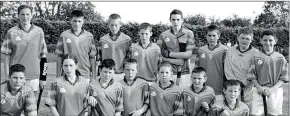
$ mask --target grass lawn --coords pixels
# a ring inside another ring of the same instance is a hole
[[[49,88],[50,83],[51,85],[52,80],[56,78],[56,65],[55,60],[56,62],[56,56],[52,54],[48,54],[48,63],[49,61],[48,68],[48,73],[47,71],[48,76],[47,81],[47,85],[42,95],[41,103],[40,106],[39,111],[39,115],[37,116],[50,116],[51,114],[49,108],[44,105],[45,99],[47,96],[47,91]],[[289,86],[288,84],[284,84],[284,93],[283,112],[283,116],[288,116],[289,112]],[[3,61],[1,57],[1,82],[6,78],[3,78],[4,75],[2,71],[3,71]]]

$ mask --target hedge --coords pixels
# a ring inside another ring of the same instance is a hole
[[[34,20],[34,24],[39,26],[43,29],[45,34],[45,38],[49,52],[53,52],[55,48],[58,38],[62,32],[70,28],[69,22],[61,21],[51,21],[43,19]],[[276,45],[276,50],[277,50],[287,57],[289,52],[288,50],[289,46],[289,29],[285,28],[271,28],[277,33],[277,37],[279,40]],[[92,33],[96,42],[98,41],[100,37],[101,37],[109,32],[109,30],[106,24],[102,23],[90,22],[84,23],[84,29]],[[223,45],[229,41],[233,44],[232,45],[236,43],[237,34],[240,27],[233,28],[225,27],[221,27],[221,34],[220,41]],[[193,31],[195,36],[196,44],[199,47],[204,45],[207,43],[205,38],[206,32],[206,26],[199,26],[185,25],[185,27]],[[138,29],[139,23],[129,23],[125,24],[121,27],[121,31],[130,36],[133,40],[133,42],[138,42]],[[0,32],[1,44],[7,30],[16,25],[17,21],[15,20],[4,20],[0,22]],[[153,34],[151,39],[156,40],[162,32],[170,27],[163,24],[157,24],[152,27]],[[262,48],[259,42],[260,36],[262,31],[266,29],[253,26],[254,34],[254,39],[252,45],[260,49]]]

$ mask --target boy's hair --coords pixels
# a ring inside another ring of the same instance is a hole
[[[136,59],[128,58],[127,60],[126,58],[123,64],[123,68],[125,68],[126,64],[138,64],[137,60]]]
[[[192,74],[195,73],[202,73],[202,71],[205,75],[204,76],[206,77],[206,69],[205,69],[202,67],[196,67],[192,70]]]
[[[12,65],[9,69],[9,76],[10,76],[15,72],[23,72],[25,75],[26,71],[25,65],[24,67],[22,64],[21,64],[16,64]]]
[[[115,70],[115,61],[112,59],[104,59],[101,64],[99,68],[101,69],[106,68]]]
[[[173,67],[172,66],[169,62],[161,62],[158,66],[158,71],[159,71],[161,67],[169,67],[171,71],[173,71]]]
[[[27,5],[20,5],[17,10],[18,10],[18,14],[19,14],[21,10],[26,8],[30,9],[31,13],[33,12],[33,8],[31,6]]]
[[[82,11],[80,10],[73,10],[71,13],[71,14],[70,18],[77,17],[84,17],[84,15]]]
[[[139,28],[139,31],[143,29],[145,30],[148,29],[151,33],[152,29],[152,26],[148,23],[142,23]]]
[[[181,11],[177,9],[174,9],[170,14],[170,18],[171,20],[171,16],[174,15],[178,14],[182,16],[180,17],[183,18],[183,15]]]
[[[253,31],[252,28],[248,27],[244,27],[244,28],[239,29],[238,35],[242,34],[247,35],[251,35],[253,38],[254,33],[253,35]]]
[[[268,29],[266,30],[264,30],[261,35],[261,37],[262,39],[264,35],[265,36],[266,34],[266,36],[270,36],[270,35],[274,37],[276,40],[277,38],[276,37],[276,33],[272,30]]]
[[[241,91],[242,86],[241,88],[241,81],[237,80],[228,80],[224,83],[223,87],[226,91],[228,87],[231,86],[239,86]]]
[[[217,25],[211,24],[213,25],[209,25],[207,28],[207,34],[209,31],[213,31],[217,30],[219,36],[221,34],[220,31],[219,27]]]
[[[118,14],[114,14],[116,13],[112,14],[109,16],[108,23],[112,22],[110,21],[112,20],[121,19],[121,16]]]

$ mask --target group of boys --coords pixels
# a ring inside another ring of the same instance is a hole
[[[146,23],[141,24],[139,30],[140,41],[132,44],[130,37],[119,30],[122,24],[120,15],[116,14],[110,15],[108,21],[110,32],[102,37],[101,36],[96,48],[93,36],[90,32],[84,30],[82,27],[84,23],[84,14],[79,10],[74,10],[71,15],[71,29],[65,31],[61,34],[57,44],[55,53],[58,55],[57,66],[57,76],[62,75],[61,67],[62,55],[70,53],[74,54],[79,59],[78,69],[83,77],[86,77],[90,85],[90,96],[87,100],[92,107],[90,112],[94,115],[154,115],[158,116],[165,115],[193,115],[198,116],[207,114],[213,116],[238,116],[259,115],[263,115],[263,104],[262,95],[267,96],[268,115],[282,115],[283,90],[282,87],[283,83],[288,82],[287,63],[284,57],[279,53],[274,51],[274,46],[278,40],[272,31],[267,30],[262,33],[261,43],[264,49],[260,52],[250,45],[253,40],[253,31],[249,28],[243,28],[239,31],[238,38],[238,45],[229,48],[223,45],[218,41],[221,34],[219,28],[214,25],[208,26],[206,37],[208,44],[197,49],[195,45],[194,35],[192,31],[182,27],[183,17],[181,10],[174,9],[170,14],[171,28],[162,33],[158,39],[157,44],[150,41],[152,34],[152,28],[150,24]],[[18,72],[26,72],[17,70],[11,67],[9,77],[12,84],[17,77]],[[197,59],[194,70],[190,71],[190,58],[196,54]],[[7,85],[1,83],[1,99],[11,98],[3,94],[3,90]],[[29,94],[27,96],[28,104],[30,99],[36,99]],[[29,112],[35,106],[26,106]],[[100,66],[96,66],[96,61],[101,62]],[[5,100],[1,100],[1,104],[6,104]],[[96,76],[99,72],[100,76]],[[215,96],[222,95],[223,97]]]

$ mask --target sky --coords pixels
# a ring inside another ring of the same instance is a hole
[[[253,21],[256,16],[262,12],[262,8],[265,2],[260,2],[91,2],[96,6],[95,9],[98,13],[99,12],[106,20],[110,14],[115,13],[120,14],[124,23],[131,22],[135,22],[140,23],[147,22],[153,24],[161,23],[165,24],[169,24],[169,16],[170,12],[174,9],[178,9],[182,11],[184,16],[194,15],[201,14],[205,15],[208,22],[210,17],[214,16],[215,18],[224,19],[233,16],[233,14],[237,14],[240,18],[241,17],[251,18]]]

